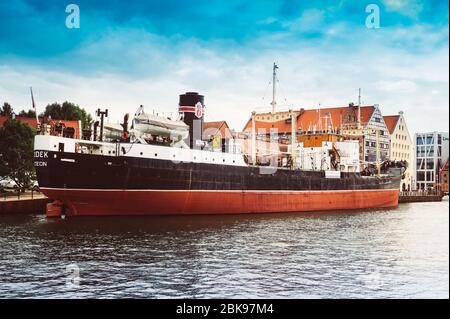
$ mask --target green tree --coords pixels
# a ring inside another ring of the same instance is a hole
[[[0,130],[0,176],[7,176],[14,180],[21,190],[23,190],[30,186],[31,182],[35,175],[33,155],[33,140],[36,133],[33,128],[26,124],[16,120],[8,119]]]
[[[80,120],[83,128],[88,128],[92,119],[92,118],[84,109],[73,103],[65,101],[62,105],[58,103],[54,103],[47,105],[47,106],[43,115],[48,117],[50,115],[52,119],[59,120],[57,119],[64,120]]]
[[[35,118],[35,111],[34,111],[30,109],[31,110],[25,111],[26,110],[19,111],[21,112],[17,115],[19,116],[29,118]]]
[[[10,104],[6,102],[5,101],[0,111],[0,115],[5,116],[11,116],[13,112],[13,110]]]

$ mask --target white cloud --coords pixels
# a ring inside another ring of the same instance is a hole
[[[299,18],[293,21],[287,22],[284,25],[292,31],[297,32],[320,31],[324,29],[323,25],[324,21],[324,11],[317,9],[308,9],[303,12]]]
[[[393,93],[411,93],[416,92],[417,86],[415,82],[409,80],[403,79],[402,80],[386,81],[378,81],[377,85],[381,91],[383,91]]]
[[[416,18],[423,9],[423,4],[418,0],[384,0],[383,2],[387,11],[396,12],[401,14],[412,18]]]
[[[148,109],[176,113],[179,94],[189,91],[198,91],[205,95],[207,107],[206,120],[226,120],[236,129],[241,130],[253,109],[270,111],[270,90],[267,85],[271,78],[271,66],[274,61],[278,62],[280,83],[278,101],[281,108],[316,107],[320,101],[322,106],[342,106],[357,99],[357,91],[360,86],[363,90],[363,102],[367,104],[378,103],[385,114],[395,114],[400,110],[404,110],[410,131],[448,130],[449,111],[448,45],[421,53],[410,52],[401,48],[383,45],[382,39],[399,32],[398,30],[384,30],[382,35],[372,34],[366,38],[355,31],[350,36],[359,39],[358,45],[327,49],[326,45],[315,47],[304,42],[281,47],[268,45],[262,50],[260,44],[268,39],[256,39],[253,44],[243,48],[228,49],[226,44],[217,45],[190,40],[172,43],[167,39],[151,36],[143,37],[142,43],[135,43],[134,39],[141,38],[139,34],[130,37],[128,41],[115,34],[73,53],[69,58],[87,59],[81,65],[83,73],[69,63],[66,68],[54,69],[44,65],[24,64],[17,61],[0,65],[0,102],[9,101],[17,111],[30,107],[29,86],[33,86],[37,103],[41,110],[48,103],[67,100],[77,103],[92,112],[98,108],[109,108],[112,122],[120,121],[125,113],[133,113],[141,103]],[[106,48],[104,65],[112,64],[111,68],[102,66],[97,68],[88,60],[96,58],[95,53]],[[429,31],[418,28],[416,37],[424,39]],[[107,57],[124,51],[109,61]]]

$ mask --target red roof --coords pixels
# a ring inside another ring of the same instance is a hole
[[[391,115],[387,116],[383,116],[386,126],[388,129],[390,134],[392,134],[394,131],[398,121],[400,117],[400,115]]]
[[[15,116],[16,120],[18,120],[23,123],[25,123],[34,128],[38,127],[37,126],[36,119],[34,118],[30,118]],[[0,115],[0,127],[3,127],[4,123],[11,117]]]
[[[66,127],[72,127],[74,130],[74,138],[78,139],[81,138],[80,129],[80,121],[74,120],[53,120],[55,123],[61,121],[65,126]],[[30,118],[26,117],[16,116],[15,119],[23,123],[25,123],[32,127],[36,129],[37,127],[37,123],[35,118]],[[3,127],[4,123],[7,120],[11,118],[9,117],[0,115],[0,127]],[[44,119],[40,117],[40,122],[44,121]]]
[[[334,130],[340,128],[342,124],[351,123],[356,123],[357,119],[357,106],[347,106],[345,107],[332,107],[328,108],[314,109],[305,110],[301,109],[295,112],[297,115],[297,123],[296,128],[306,131],[315,126],[317,131],[321,126],[322,130],[331,125]],[[256,130],[261,129],[269,130],[271,128],[277,128],[279,132],[284,132],[291,133],[291,124],[285,120],[272,122],[270,121],[265,122],[261,121],[256,121]],[[363,126],[369,121],[375,109],[375,106],[361,106],[361,122]],[[251,117],[245,126],[243,131],[247,131],[251,130]],[[260,116],[269,115],[272,113],[262,113],[256,115]]]
[[[226,121],[216,121],[214,122],[204,122],[203,125],[203,131],[208,130],[206,133],[208,136],[204,136],[204,138],[209,138],[209,136],[215,135],[220,131],[222,138],[226,138],[228,139],[233,137],[230,129]]]

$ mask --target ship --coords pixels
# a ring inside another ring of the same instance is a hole
[[[254,128],[248,136],[228,140],[225,146],[215,147],[214,140],[202,136],[205,111],[204,96],[196,92],[188,92],[179,96],[178,115],[177,119],[146,113],[141,105],[130,122],[128,113],[121,124],[113,125],[104,123],[103,116],[107,113],[98,111],[101,116],[101,123],[96,122],[92,131],[79,139],[49,134],[51,130],[43,128],[34,140],[34,163],[40,189],[49,198],[54,201],[47,206],[47,216],[177,215],[188,214],[224,214],[334,211],[396,207],[398,203],[401,174],[387,166],[380,167],[368,174],[359,160],[359,141],[344,139],[335,132],[307,132],[298,136],[294,126],[291,135],[284,144],[281,138],[275,142],[260,139]],[[274,64],[274,93],[272,107],[275,103],[276,68]],[[314,137],[314,145],[307,144]],[[100,135],[96,132],[100,125]]]

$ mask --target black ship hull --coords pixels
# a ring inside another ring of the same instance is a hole
[[[186,162],[174,162],[169,160],[123,156],[108,156],[63,152],[46,151],[45,156],[38,156],[35,163],[40,187],[47,196],[60,202],[68,215],[134,215],[157,214],[213,214],[236,213],[270,213],[275,212],[359,209],[397,206],[399,189],[400,177],[366,177],[356,173],[341,172],[339,178],[326,178],[324,171],[303,171],[281,168],[242,166]]]

